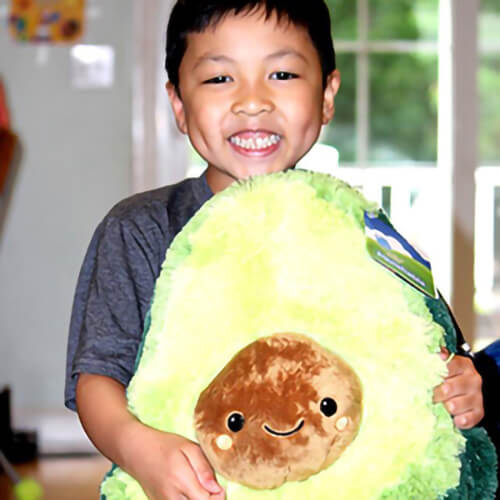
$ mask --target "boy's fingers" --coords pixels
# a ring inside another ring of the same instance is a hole
[[[445,402],[452,398],[463,395],[463,393],[459,391],[458,385],[448,381],[445,381],[434,389],[434,396],[433,401],[434,403]]]
[[[449,356],[449,352],[446,347],[441,347],[440,353],[439,354],[442,360],[447,360]]]
[[[466,395],[470,395],[481,396],[481,383],[482,385],[481,377],[472,375],[468,376],[456,375],[455,376],[448,378],[440,385],[434,389],[434,402],[444,402],[454,398]]]
[[[481,376],[477,373],[471,360],[462,356],[457,356],[452,359],[448,365],[449,374],[441,385],[437,386],[434,391],[434,402],[443,402],[455,397],[472,393],[481,394],[482,381]]]
[[[183,498],[183,496],[190,500],[205,500],[210,498],[210,494],[201,485],[196,475],[186,454],[181,449],[181,454],[183,461],[182,466],[180,462],[176,467],[177,470],[183,472],[178,475],[174,485],[177,490],[177,498]]]
[[[210,498],[210,493],[205,490],[200,484],[196,478],[193,473],[193,481],[186,481],[181,488],[183,492],[183,496],[190,500],[206,500]]]
[[[194,445],[184,448],[183,452],[190,464],[200,484],[209,492],[213,494],[218,494],[224,491],[217,482],[216,482],[213,471],[199,446]]]
[[[473,427],[479,423],[482,419],[484,415],[484,412],[480,410],[473,410],[460,415],[455,416],[454,419],[455,426],[461,429],[468,429]]]
[[[470,370],[468,368],[464,370],[449,376],[445,381],[443,385],[446,385],[450,387],[449,393],[452,395],[458,395],[472,393],[481,393],[482,385],[482,378],[474,369]]]
[[[435,389],[435,402],[442,402],[448,411],[454,418],[455,425],[460,428],[464,429],[473,427],[479,423],[484,416],[484,411],[482,401],[482,396],[480,392],[469,392],[465,394],[451,395],[445,389],[451,390],[450,384],[446,383]],[[443,386],[445,393],[443,396]]]
[[[210,497],[211,500],[225,500],[225,492],[223,489],[220,493],[216,494],[211,494]]]
[[[468,358],[463,356],[457,355],[448,363],[448,374],[447,379],[464,373],[470,373],[471,376],[478,375],[475,370],[472,360]]]
[[[453,417],[454,422],[457,427],[461,429],[468,429],[473,427],[479,423],[484,416],[484,411],[482,399],[482,381],[481,377],[477,372],[471,359],[463,356],[455,356],[451,357],[447,349],[443,347],[440,352],[441,359],[447,363],[448,374],[442,384],[435,388],[433,400],[436,403],[442,402],[447,410]]]
[[[455,397],[443,403],[444,404],[449,413],[454,416],[459,416],[474,410],[477,403],[476,399],[478,399],[473,395],[465,395],[463,396]]]
[[[450,355],[449,351],[445,348],[441,348],[440,355],[441,359],[447,363],[448,374],[446,378],[450,378],[467,372],[475,373],[475,369],[474,365],[471,359],[467,357],[459,355]]]

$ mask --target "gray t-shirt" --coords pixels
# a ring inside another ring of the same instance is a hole
[[[68,343],[66,371],[65,404],[69,409],[76,409],[75,394],[78,373],[89,373],[110,376],[126,386],[134,373],[135,361],[143,333],[145,317],[150,305],[155,283],[164,260],[166,251],[175,236],[196,212],[212,195],[204,175],[195,179],[186,179],[178,184],[139,194],[123,200],[114,207],[97,228],[91,241],[80,272],[74,299]]]

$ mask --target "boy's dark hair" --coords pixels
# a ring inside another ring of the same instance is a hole
[[[187,46],[187,34],[192,33],[201,33],[207,28],[216,26],[227,14],[249,13],[263,7],[267,20],[275,13],[279,21],[283,19],[306,29],[318,53],[321,64],[323,80],[323,87],[325,87],[328,75],[336,68],[335,58],[328,7],[323,0],[178,0],[173,8],[167,28],[166,59],[165,66],[170,82],[174,85],[179,95],[179,68]]]

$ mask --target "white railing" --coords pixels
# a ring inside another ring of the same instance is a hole
[[[500,291],[495,289],[494,279],[495,275],[495,216],[495,188],[500,186],[500,167],[484,166],[477,169],[475,174],[476,188],[475,213],[475,272],[476,302],[481,311],[489,311],[500,307]]]

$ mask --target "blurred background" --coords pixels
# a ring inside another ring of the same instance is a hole
[[[50,492],[45,498],[68,498],[67,482],[74,485],[73,499],[98,498],[95,488],[109,464],[91,456],[94,450],[84,436],[74,415],[63,408],[64,363],[71,304],[79,268],[94,229],[114,203],[131,194],[199,174],[205,167],[184,137],[177,133],[165,96],[164,31],[173,0],[0,0],[0,79],[3,83],[6,113],[0,113],[0,124],[18,137],[14,155],[0,173],[0,385],[11,386],[10,410],[12,429],[34,429],[37,433],[39,454],[49,458],[21,471],[36,476]],[[330,172],[361,188],[369,198],[380,202],[399,230],[429,255],[439,288],[452,305],[469,343],[477,350],[500,337],[500,75],[500,2],[496,0],[329,0],[342,86],[336,101],[336,118],[323,131],[320,142],[301,163],[301,167]],[[10,498],[6,477],[0,475],[0,498]],[[81,470],[81,488],[74,473]]]

